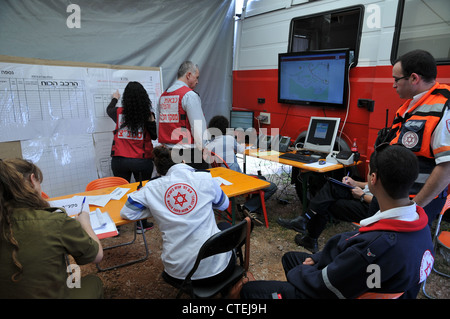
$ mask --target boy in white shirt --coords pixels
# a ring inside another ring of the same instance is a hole
[[[243,145],[239,144],[233,136],[227,134],[227,128],[229,128],[229,120],[223,116],[215,116],[209,121],[208,129],[210,133],[215,138],[206,144],[207,149],[215,153],[223,159],[232,170],[242,173],[235,154],[244,152],[245,148]],[[248,199],[243,206],[243,210],[244,214],[250,217],[254,221],[256,225],[263,225],[263,222],[260,217],[262,213],[262,204],[259,196],[255,196]],[[264,200],[267,201],[277,190],[277,185],[270,181],[268,181],[263,176],[257,175],[260,178],[270,183],[270,184],[267,188],[263,189],[264,193]]]

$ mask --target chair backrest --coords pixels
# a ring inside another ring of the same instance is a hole
[[[248,259],[250,246],[249,243],[251,224],[251,218],[247,217],[238,224],[234,225],[229,228],[219,232],[210,237],[202,246],[199,251],[197,258],[193,267],[185,279],[188,281],[196,271],[201,260],[211,256],[233,250],[234,249],[240,249],[245,243],[245,264],[244,269],[248,271]]]
[[[440,213],[436,227],[435,234],[433,239],[434,243],[435,246],[438,240],[439,244],[448,248],[450,247],[450,232],[446,231],[442,231],[440,230],[441,224],[444,214],[450,212],[450,184],[449,186],[445,203]]]
[[[120,177],[111,176],[113,177],[106,177],[97,179],[92,181],[88,183],[85,190],[87,191],[99,189],[109,187],[122,185],[130,183],[125,179]]]
[[[449,184],[448,188],[446,200],[444,205],[440,213],[440,215],[444,215],[446,212],[450,210],[450,186]]]
[[[229,168],[228,164],[225,161],[225,160],[214,152],[210,151],[211,155],[210,161],[211,163],[211,167],[221,167],[222,165],[226,167],[227,168]]]
[[[42,198],[47,199],[51,198],[46,194],[46,193],[42,191],[41,194]]]
[[[435,233],[433,238],[433,242],[435,245],[436,241],[436,240],[440,233],[440,228],[441,222],[443,217],[446,212],[450,211],[450,183],[447,189],[447,195],[446,200],[442,209],[440,212],[436,226]]]
[[[442,231],[439,235],[437,239],[437,241],[441,246],[445,246],[446,248],[450,249],[450,232],[448,231]]]

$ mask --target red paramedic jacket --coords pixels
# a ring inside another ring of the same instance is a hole
[[[116,127],[114,131],[114,138],[111,152],[111,156],[119,156],[129,158],[138,158],[145,159],[153,157],[152,153],[153,147],[150,134],[146,129],[140,129],[137,135],[132,134],[126,126],[121,128],[124,121],[122,111],[123,113],[123,108],[117,108],[117,114]]]
[[[182,100],[185,94],[193,90],[184,86],[172,92],[165,91],[160,97],[159,118],[159,126],[158,139],[160,143],[167,144],[193,144],[194,142],[189,121],[185,112],[182,107]]]

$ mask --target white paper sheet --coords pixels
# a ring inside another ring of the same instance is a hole
[[[215,179],[219,185],[223,185],[222,184],[226,186],[231,185],[232,185],[232,183],[226,180],[221,177],[213,177],[214,181]]]
[[[91,224],[96,235],[99,235],[107,233],[113,233],[117,234],[117,228],[115,224],[111,218],[108,212],[105,212],[101,213],[99,209],[97,209],[99,213],[95,212],[91,212],[90,214],[91,220]],[[95,218],[99,218],[102,220],[98,222],[98,224],[95,229],[93,223],[97,223],[97,221],[95,221]],[[101,222],[101,226],[99,228],[98,226]],[[94,219],[91,217],[95,215]],[[102,238],[101,236],[98,237]]]
[[[123,188],[119,187],[115,189],[110,195],[112,195],[111,199],[115,200],[119,200],[132,188]]]
[[[53,201],[49,201],[50,206],[53,207],[61,207],[65,209],[67,214],[70,216],[76,215],[80,213],[81,209],[82,202],[84,198],[84,196],[73,196],[73,197],[65,199],[57,200]],[[85,203],[85,207],[87,207],[87,203]]]
[[[94,231],[97,230],[101,229],[101,228],[106,226],[107,222],[107,219],[103,216],[104,214],[98,208],[95,210],[90,212],[90,216],[91,226]]]

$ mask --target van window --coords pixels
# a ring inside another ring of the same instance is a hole
[[[394,47],[392,60],[405,53],[417,49],[423,49],[428,51],[433,55],[437,62],[450,62],[450,6],[448,0],[401,0],[398,9],[396,27],[396,35],[394,39]]]
[[[348,48],[353,51],[356,58],[358,51],[362,25],[363,7],[358,6],[337,11],[322,13],[317,15],[295,18],[291,21],[291,27],[289,41],[289,52],[298,52],[312,50],[322,50],[329,49]]]

